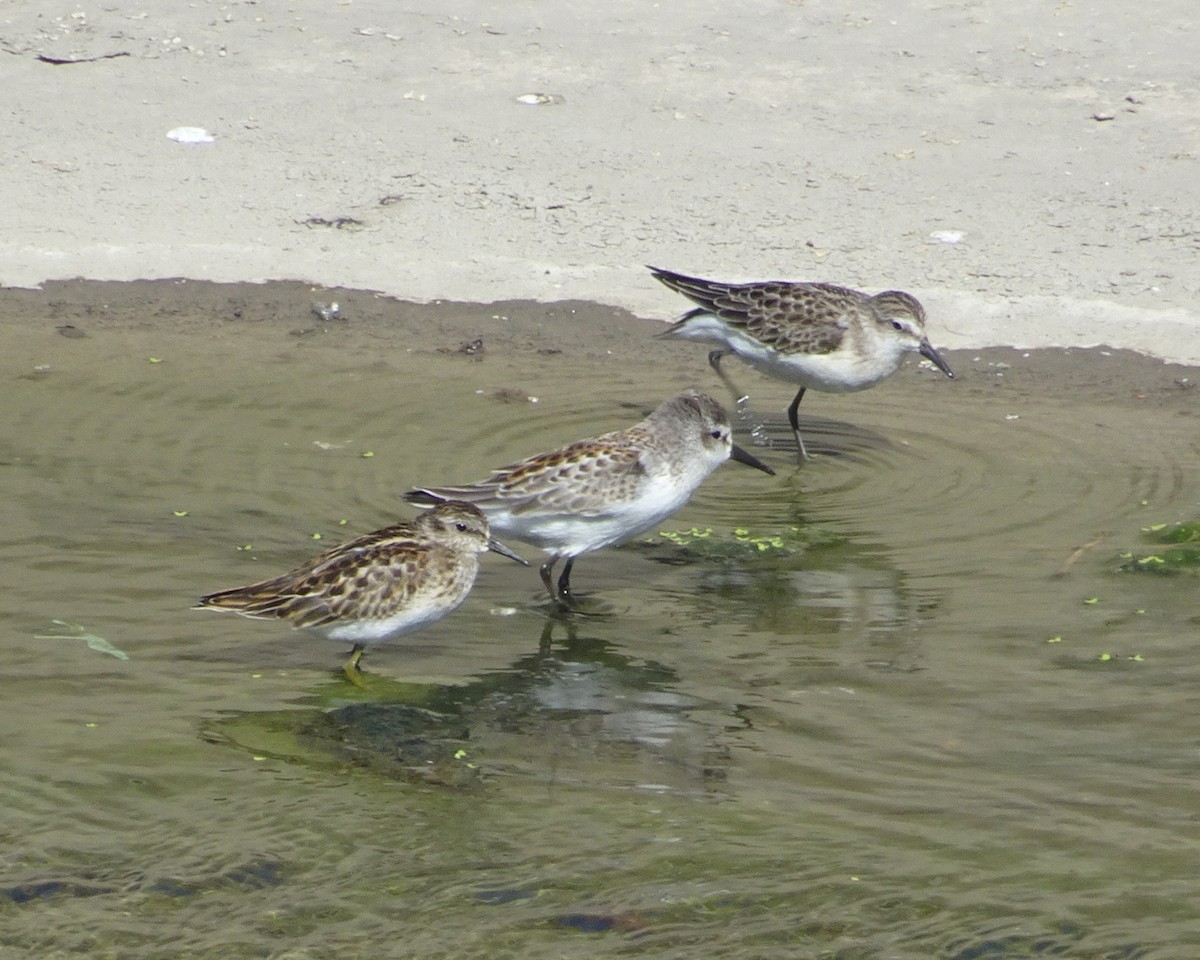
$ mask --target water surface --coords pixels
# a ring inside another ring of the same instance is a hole
[[[5,957],[533,957],[1188,958],[1198,955],[1196,578],[1120,573],[1121,552],[1154,549],[1143,527],[1200,516],[1196,371],[1104,351],[957,353],[954,383],[914,364],[866,394],[805,397],[803,426],[815,460],[797,469],[783,415],[792,391],[728,360],[730,374],[752,395],[738,437],[779,471],[774,479],[730,463],[651,541],[583,557],[572,576],[592,612],[564,619],[547,610],[536,573],[490,556],[466,605],[437,625],[366,657],[372,690],[353,690],[337,673],[345,648],[260,624],[187,609],[198,595],[281,571],[331,544],[412,514],[398,495],[412,485],[475,479],[493,465],[632,422],[667,396],[694,383],[724,399],[699,346],[654,341],[652,324],[591,304],[407,305],[361,292],[312,290],[302,285],[228,286],[179,282],[57,285],[0,295],[5,568],[0,937]],[[78,632],[101,637],[129,659],[90,648]],[[335,299],[342,319],[321,319],[311,307]]]

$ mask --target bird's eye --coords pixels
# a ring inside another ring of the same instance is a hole
[[[904,329],[902,322],[895,320],[891,322],[894,330],[901,331]]]
[[[459,532],[467,532],[468,527],[465,523],[461,522],[457,522],[455,525],[455,529]]]
[[[721,430],[712,430],[709,435],[712,439],[719,440],[723,439],[723,434]]]

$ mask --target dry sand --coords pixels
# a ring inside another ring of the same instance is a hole
[[[1200,20],[1194,0],[1063,2],[772,2],[408,4],[371,0],[115,3],[10,0],[0,8],[0,96],[5,124],[0,284],[29,287],[57,277],[126,280],[177,276],[224,281],[283,279],[376,290],[411,300],[587,299],[667,320],[683,305],[644,272],[644,262],[727,279],[779,277],[909,289],[926,301],[934,341],[945,348],[1108,344],[1200,364]],[[214,142],[184,145],[166,135],[179,126],[203,127]]]

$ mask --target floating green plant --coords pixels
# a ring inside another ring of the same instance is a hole
[[[720,561],[738,561],[757,556],[778,557],[790,556],[803,552],[814,544],[831,542],[835,537],[814,528],[790,525],[769,531],[757,531],[744,527],[738,527],[726,532],[720,532],[711,527],[694,527],[682,530],[662,530],[640,541],[645,544],[669,543],[700,559]]]
[[[1200,520],[1170,524],[1157,524],[1144,528],[1142,532],[1163,543],[1195,543],[1200,544]]]
[[[1173,574],[1189,568],[1200,568],[1200,520],[1170,524],[1160,523],[1142,529],[1143,538],[1152,545],[1143,550],[1127,550],[1119,554],[1121,571]]]

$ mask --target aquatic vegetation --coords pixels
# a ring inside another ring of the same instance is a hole
[[[1121,561],[1119,569],[1126,572],[1145,572],[1161,574],[1175,574],[1190,568],[1200,569],[1200,519],[1172,524],[1160,523],[1142,529],[1143,537],[1151,546],[1143,550],[1127,550],[1118,554]]]
[[[81,625],[55,618],[51,621],[64,631],[54,634],[35,635],[35,639],[42,640],[75,639],[84,641],[89,649],[106,654],[120,660],[129,660],[129,655],[116,647],[103,637],[92,633]]]
[[[646,544],[670,544],[679,548],[690,558],[718,562],[741,562],[757,556],[774,557],[788,557],[802,553],[814,545],[829,543],[838,539],[827,531],[810,526],[789,525],[766,531],[758,531],[743,527],[737,527],[723,533],[712,527],[693,527],[683,530],[662,530],[638,542]]]

